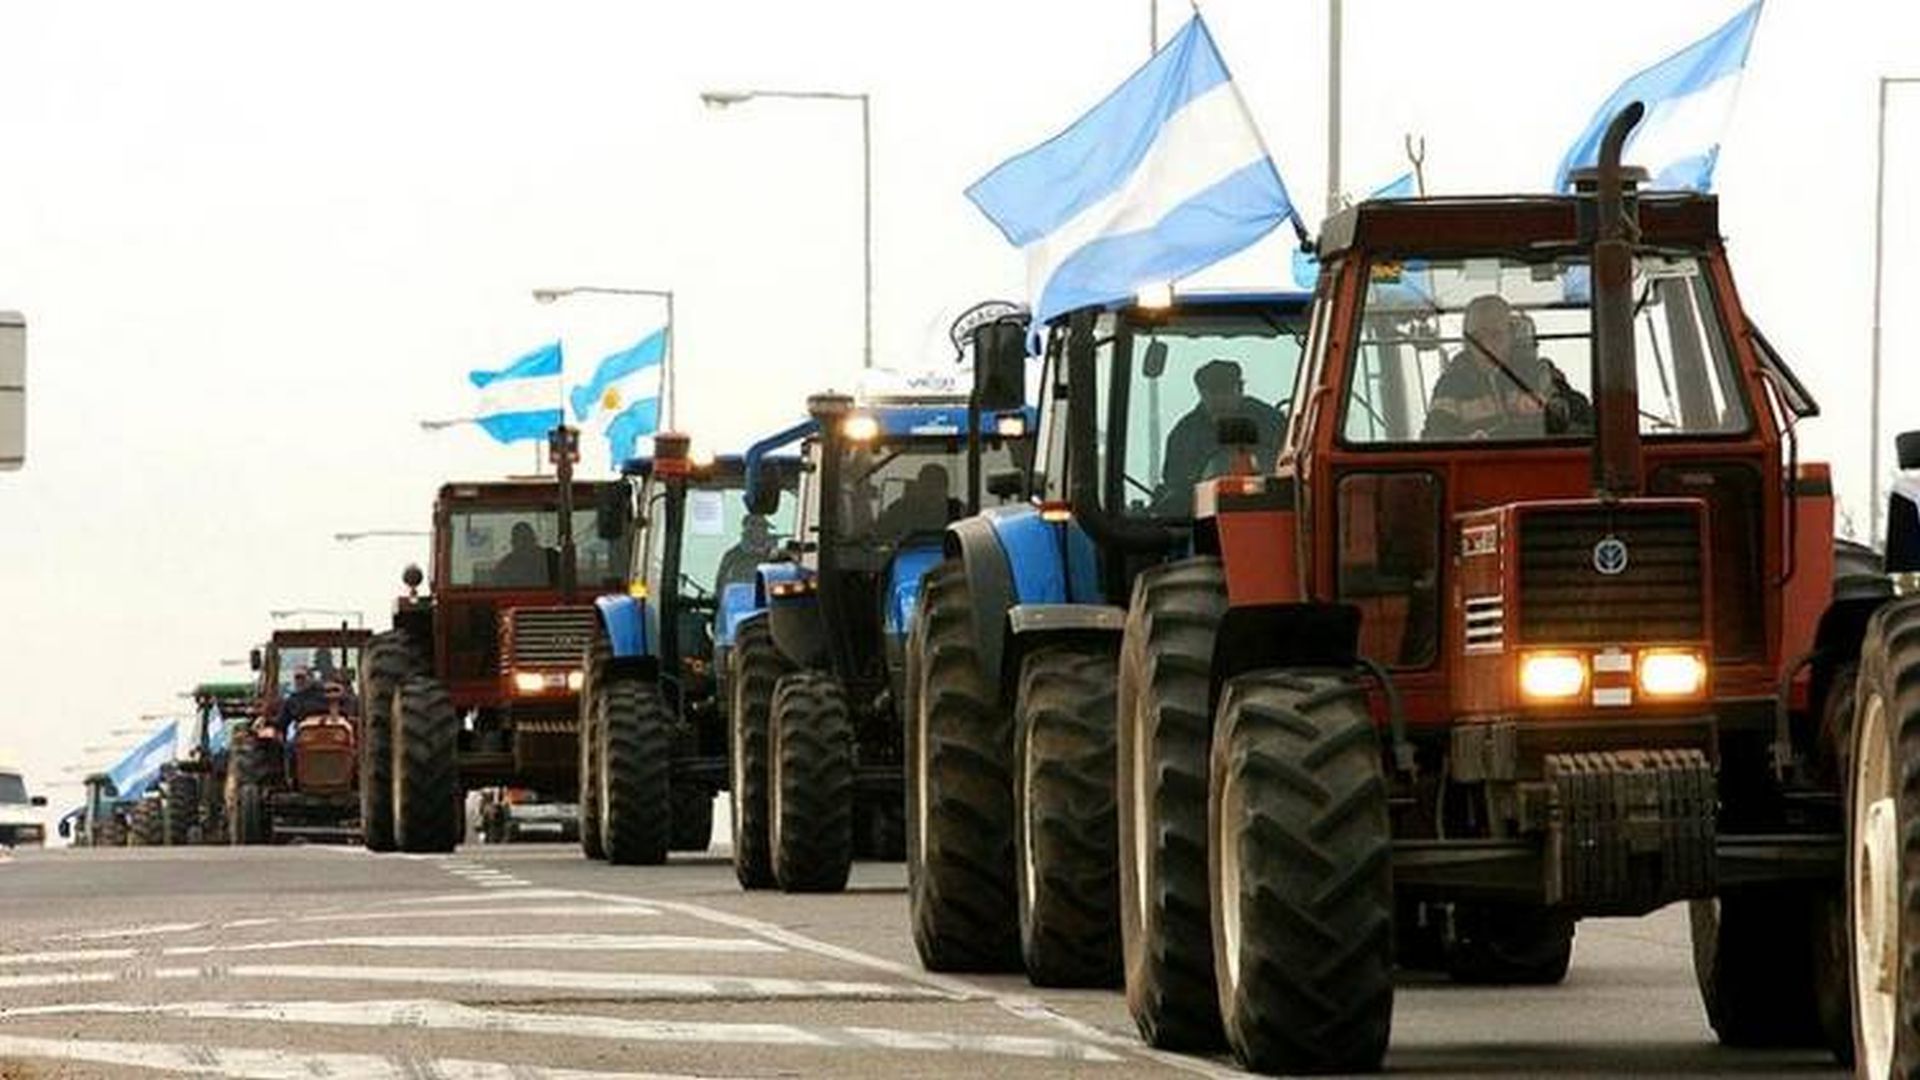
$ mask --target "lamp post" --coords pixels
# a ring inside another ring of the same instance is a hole
[[[1884,265],[1884,236],[1886,157],[1886,127],[1889,93],[1891,86],[1920,84],[1920,76],[1882,76],[1879,80],[1876,155],[1876,177],[1874,223],[1874,256],[1870,375],[1870,481],[1869,542],[1877,542],[1881,535],[1883,514],[1881,458],[1882,450],[1882,324]]]
[[[818,90],[789,90],[749,89],[745,90],[709,90],[701,93],[700,98],[709,108],[720,109],[747,103],[757,98],[857,102],[860,108],[862,152],[862,206],[864,307],[863,367],[873,367],[873,243],[872,220],[872,162],[869,94]]]
[[[364,612],[357,609],[332,609],[305,607],[269,610],[269,617],[277,621],[299,615],[350,616],[354,618],[356,625],[364,626]]]
[[[664,357],[662,379],[663,415],[662,426],[669,430],[673,428],[677,403],[674,360],[677,334],[674,312],[674,292],[670,289],[659,289],[586,285],[532,289],[532,296],[536,303],[549,304],[561,299],[577,295],[598,295],[648,297],[664,300],[667,337]]]
[[[366,530],[334,532],[333,539],[337,542],[347,543],[369,538],[429,537],[431,532],[423,530],[387,529],[370,529]]]

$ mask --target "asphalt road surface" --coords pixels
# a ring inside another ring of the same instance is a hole
[[[327,847],[165,849],[0,853],[0,1080],[52,1077],[366,1077],[536,1080],[649,1076],[1112,1077],[1232,1074],[1230,1061],[1156,1053],[1139,1044],[1118,993],[1037,991],[1018,978],[944,978],[919,969],[907,929],[904,872],[898,864],[861,864],[846,895],[793,897],[739,891],[722,853],[639,870],[586,863],[570,846],[469,847],[450,857],[379,856]],[[1410,979],[1398,994],[1390,1069],[1433,1076],[1839,1076],[1823,1055],[1731,1052],[1713,1044],[1691,978],[1684,910],[1670,909],[1646,920],[1583,923],[1569,982],[1546,990],[1481,990]]]

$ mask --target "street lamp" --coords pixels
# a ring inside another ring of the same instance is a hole
[[[1870,520],[1869,541],[1877,541],[1881,534],[1883,508],[1881,494],[1882,419],[1881,414],[1882,329],[1886,150],[1886,126],[1889,90],[1894,85],[1920,84],[1920,76],[1881,76],[1878,87],[1878,115],[1876,157],[1876,192],[1874,218],[1874,258],[1870,377]]]
[[[392,529],[370,529],[366,530],[334,532],[333,537],[335,541],[345,543],[370,538],[425,537],[431,536],[430,531],[420,530]]]
[[[869,94],[814,90],[799,91],[760,89],[711,89],[701,93],[701,102],[716,110],[748,103],[757,98],[858,102],[860,108],[862,145],[864,318],[863,359],[865,368],[873,367],[873,244],[872,221],[872,162]]]
[[[663,300],[665,305],[667,338],[663,366],[662,387],[664,427],[669,430],[673,429],[677,400],[674,359],[677,334],[675,323],[673,290],[589,285],[537,288],[532,290],[532,297],[537,303],[550,304],[561,299],[577,295],[597,295],[649,297]]]
[[[277,621],[299,615],[352,616],[357,625],[364,625],[364,612],[356,609],[332,609],[301,607],[297,608],[269,610],[269,617]]]

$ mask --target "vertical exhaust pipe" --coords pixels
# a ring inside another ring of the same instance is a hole
[[[1613,118],[1600,145],[1595,178],[1595,230],[1591,256],[1594,401],[1597,415],[1593,462],[1593,486],[1597,497],[1609,502],[1635,495],[1641,490],[1642,471],[1636,362],[1633,334],[1633,244],[1638,239],[1637,201],[1627,201],[1621,157],[1626,138],[1644,115],[1644,105],[1634,101]]]

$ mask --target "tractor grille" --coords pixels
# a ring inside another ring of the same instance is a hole
[[[549,667],[577,668],[581,665],[585,651],[593,639],[596,615],[591,607],[558,607],[554,608],[518,608],[507,612],[504,639],[508,644],[501,659],[505,669]]]
[[[1620,509],[1539,510],[1523,514],[1520,523],[1520,640],[1532,644],[1576,644],[1645,641],[1697,641],[1705,636],[1700,514],[1689,508],[1628,508]],[[1625,568],[1613,574],[1601,573],[1595,548],[1611,536],[1625,545]]]

